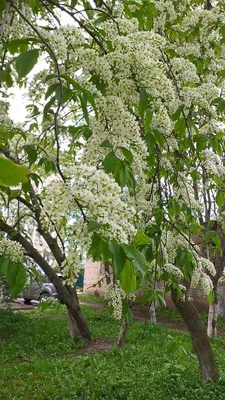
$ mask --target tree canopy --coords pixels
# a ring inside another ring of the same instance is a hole
[[[176,291],[177,298],[184,299],[189,286],[202,286],[206,295],[211,296],[214,286],[213,277],[221,278],[225,268],[221,262],[225,249],[223,245],[224,225],[224,117],[225,105],[224,92],[225,56],[224,1],[185,0],[105,1],[75,1],[33,0],[21,1],[3,0],[0,6],[1,20],[0,81],[1,85],[0,146],[2,168],[0,174],[2,211],[0,225],[2,236],[0,247],[2,256],[1,271],[10,271],[11,250],[21,252],[37,261],[30,238],[34,229],[38,231],[36,241],[44,239],[50,250],[51,265],[58,264],[65,278],[65,283],[73,286],[81,267],[84,254],[112,265],[119,289],[114,285],[114,298],[119,297],[123,305],[123,314],[127,313],[126,300],[146,278],[156,296],[155,279],[166,281],[166,290]],[[10,90],[16,86],[24,88],[27,94],[27,117],[22,124],[15,124],[8,114]],[[7,240],[20,243],[10,247]],[[200,248],[195,238],[200,238]]]

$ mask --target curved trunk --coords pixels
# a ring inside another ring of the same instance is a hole
[[[45,259],[34,247],[22,234],[16,231],[10,226],[0,219],[0,230],[1,230],[9,234],[11,240],[15,241],[21,244],[26,251],[27,255],[33,259],[40,267],[43,271],[48,277],[55,287],[59,295],[60,300],[66,305],[69,313],[74,320],[76,324],[79,331],[79,337],[86,341],[91,341],[91,335],[84,317],[80,308],[79,302],[76,291],[76,288],[71,288],[68,286],[64,286],[61,279],[57,275],[56,273]]]
[[[217,381],[219,378],[219,373],[215,359],[213,354],[211,345],[209,339],[207,335],[206,329],[201,319],[197,310],[191,301],[184,300],[186,301],[178,300],[176,292],[171,292],[171,297],[174,303],[186,324],[191,336],[192,343],[200,364],[201,371],[203,380],[206,382],[213,381]]]

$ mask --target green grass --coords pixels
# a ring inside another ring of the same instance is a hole
[[[105,301],[105,300],[104,296],[96,296],[92,294],[78,294],[79,301],[82,302],[99,303],[104,303]]]
[[[221,371],[221,381],[215,384],[204,384],[201,380],[198,363],[192,349],[189,336],[157,326],[147,324],[145,332],[143,323],[135,323],[130,327],[127,337],[127,343],[122,350],[115,347],[105,353],[88,355],[76,355],[77,349],[83,345],[74,343],[70,338],[67,328],[66,312],[63,305],[58,308],[51,308],[42,313],[38,310],[14,313],[9,311],[0,310],[0,400],[100,400],[199,400],[224,400],[225,396],[225,339],[221,337],[216,340],[213,346]],[[84,306],[82,308],[94,337],[109,337],[116,338],[119,331],[119,324],[104,310],[100,311]],[[171,355],[168,351],[168,343],[174,339],[187,350],[187,355],[184,360],[180,361],[178,351]]]

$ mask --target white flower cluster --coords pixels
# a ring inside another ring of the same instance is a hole
[[[122,316],[122,300],[124,300],[126,299],[126,295],[124,291],[119,285],[119,284],[110,283],[107,287],[105,297],[106,300],[108,301],[109,305],[113,307],[113,314],[115,319],[120,320],[121,320]]]
[[[209,149],[205,149],[207,150],[202,151],[202,163],[205,169],[207,174],[210,176],[214,175],[217,176],[221,177],[225,175],[225,168],[222,164],[220,159],[219,156]]]
[[[62,182],[58,182],[54,181],[50,182],[48,186],[42,195],[43,199],[44,206],[42,215],[44,224],[48,223],[47,221],[51,220],[58,227],[60,227],[62,223],[64,218],[66,217],[73,198],[70,188]],[[47,214],[47,219],[46,217]]]
[[[179,82],[186,83],[194,83],[194,84],[199,82],[199,78],[197,74],[197,70],[194,64],[191,62],[183,58],[178,58],[176,57],[171,59],[170,64],[170,65],[175,76],[177,81]]]
[[[139,126],[133,115],[128,111],[122,101],[118,97],[112,96],[106,96],[96,100],[96,104],[99,110],[99,115],[98,120],[94,119],[91,120],[92,134],[91,138],[89,139],[85,148],[83,159],[84,162],[94,165],[98,162],[103,161],[106,155],[113,150],[119,159],[123,160],[124,158],[121,148],[124,148],[128,150],[133,154],[135,169],[139,173],[142,171],[146,164],[146,158],[148,154],[146,143],[144,141],[141,137]],[[112,147],[101,147],[101,144],[108,140]]]
[[[88,231],[87,224],[81,221],[75,223],[71,222],[72,226],[71,226],[73,234],[72,237],[69,237],[69,244],[66,250],[66,257],[65,261],[61,264],[62,270],[62,274],[65,279],[62,283],[67,284],[73,287],[76,282],[78,278],[79,274],[84,267],[83,262],[83,257],[87,252],[90,246],[91,239],[91,235]]]
[[[196,288],[197,286],[201,286],[203,289],[205,295],[208,295],[213,289],[213,285],[212,281],[210,277],[205,271],[206,270],[212,275],[210,276],[215,276],[216,272],[216,270],[214,266],[209,260],[202,257],[202,258],[198,259],[195,269],[193,272],[191,282],[191,286],[192,288]]]
[[[21,263],[23,262],[24,250],[21,244],[18,243],[10,240],[6,238],[2,238],[1,240],[0,238],[0,252],[1,256],[8,258],[12,261],[16,263]]]
[[[192,274],[191,281],[191,287],[195,288],[200,285],[207,296],[213,288],[213,284],[211,279],[207,272],[213,277],[216,273],[215,267],[211,261],[203,257],[199,257],[197,253],[193,250],[189,250],[193,253],[196,263],[195,268]],[[189,249],[189,244],[187,240],[186,240],[180,235],[174,235],[173,232],[166,232],[166,250],[169,262],[169,263],[165,264],[163,268],[168,272],[173,274],[178,279],[182,278],[183,275],[179,268],[173,265],[174,260],[176,256],[177,249],[180,245]],[[166,255],[164,259],[167,259]]]
[[[122,200],[121,193],[121,189],[114,179],[108,175],[103,171],[91,166],[82,165],[72,168],[73,180],[71,192],[77,200],[81,203],[84,208],[86,216],[89,220],[94,219],[100,224],[105,225],[107,229],[103,229],[103,234],[110,239],[114,238],[120,242],[127,243],[135,235],[136,231],[134,225],[135,209],[129,205],[129,195],[126,202]]]
[[[184,204],[191,208],[193,209],[191,210],[202,210],[202,204],[200,200],[196,200],[194,190],[194,185],[191,177],[186,174],[182,172],[179,172],[178,175],[177,181],[173,188],[174,192],[174,197],[180,204]]]
[[[164,272],[165,271],[169,273],[169,274],[173,275],[178,279],[179,279],[183,278],[183,274],[181,270],[176,266],[175,265],[170,263],[167,263],[163,265]]]

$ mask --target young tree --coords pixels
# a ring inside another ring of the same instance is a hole
[[[29,241],[25,241],[26,223],[18,229],[18,219],[11,221],[15,216],[12,205],[19,203],[23,210],[29,210],[29,217],[34,219],[40,235],[44,238],[57,262],[61,267],[67,284],[74,285],[82,253],[88,251],[93,259],[109,262],[113,266],[115,278],[111,298],[117,315],[129,315],[128,299],[147,273],[155,295],[153,281],[164,278],[167,290],[171,290],[173,300],[188,326],[205,381],[217,380],[219,375],[210,344],[197,312],[188,298],[188,287],[201,285],[208,296],[214,287],[211,278],[217,274],[213,264],[202,255],[193,239],[194,235],[204,236],[212,222],[212,215],[206,220],[202,208],[209,203],[208,188],[215,197],[218,208],[224,203],[223,162],[224,129],[223,124],[225,104],[223,97],[224,75],[224,2],[159,0],[102,2],[95,7],[86,1],[27,0],[27,2],[3,1],[1,30],[2,42],[1,82],[4,95],[17,82],[28,87],[30,117],[21,131],[3,116],[2,123],[4,131],[1,153],[18,164],[29,164],[31,183],[23,185],[19,193],[11,195],[9,216],[3,216],[0,228],[23,245],[27,252]],[[32,78],[29,74],[39,59],[44,56],[47,66]],[[219,236],[223,237],[223,225],[220,221],[219,235],[214,233],[211,238],[221,258],[221,249]],[[66,15],[69,24],[62,23],[62,15]],[[11,228],[16,222],[17,232]]]

